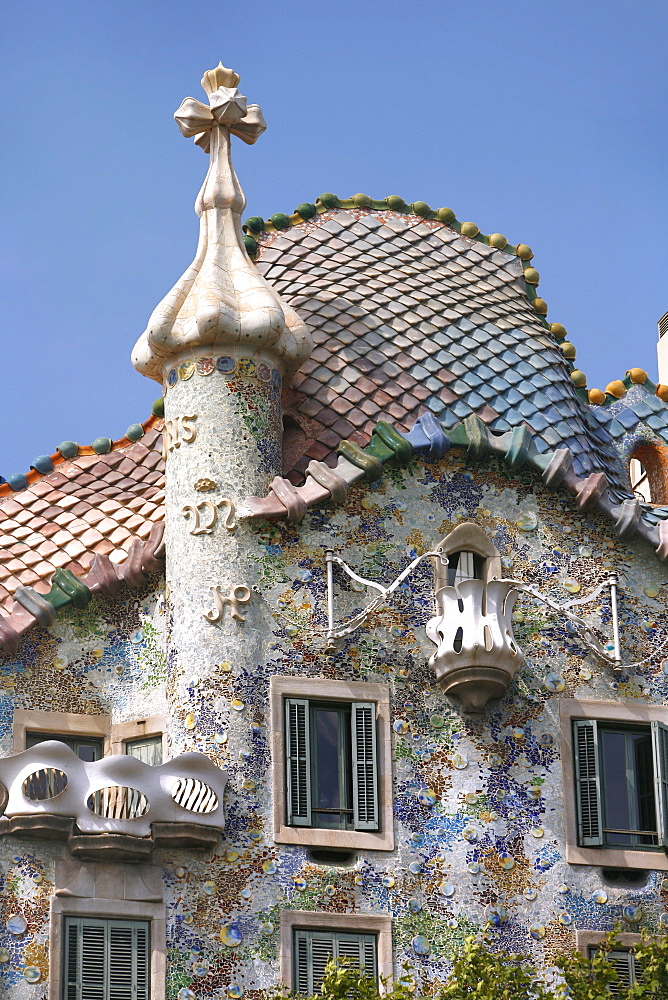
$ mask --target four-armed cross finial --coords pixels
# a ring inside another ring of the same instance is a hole
[[[211,129],[218,125],[226,126],[232,134],[238,137],[248,144],[254,144],[267,127],[259,105],[254,104],[247,105],[247,98],[238,92],[237,88],[240,78],[235,71],[225,68],[220,61],[216,68],[205,73],[201,82],[204,90],[209,98],[209,106],[191,97],[185,98],[173,116],[181,132],[186,137],[195,137],[195,143],[203,148],[205,152],[209,152]]]

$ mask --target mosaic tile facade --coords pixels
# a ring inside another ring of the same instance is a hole
[[[636,660],[668,639],[665,593],[668,575],[650,550],[615,541],[604,519],[574,511],[568,499],[542,492],[533,473],[519,476],[494,463],[483,470],[468,466],[463,455],[453,452],[439,463],[416,462],[372,487],[355,487],[345,506],[309,513],[301,525],[256,525],[247,550],[250,582],[261,599],[270,648],[263,662],[225,661],[203,684],[193,675],[172,714],[184,749],[200,750],[230,770],[225,835],[211,855],[164,851],[152,861],[163,873],[168,918],[169,998],[212,998],[242,990],[248,996],[275,983],[280,909],[393,914],[396,965],[407,960],[424,981],[438,981],[447,972],[449,951],[470,931],[491,922],[490,944],[529,951],[547,968],[555,951],[574,942],[574,929],[607,929],[620,920],[628,929],[659,929],[668,899],[662,872],[649,872],[644,884],[630,888],[606,885],[599,869],[566,864],[561,769],[572,764],[559,758],[558,700],[564,696],[645,704],[665,701],[666,676],[657,653],[650,663],[618,674],[598,664],[561,620],[524,596],[515,610],[515,634],[528,659],[505,698],[481,718],[464,717],[456,702],[442,697],[425,662],[433,649],[423,630],[433,604],[430,568],[423,565],[387,606],[333,655],[307,630],[324,626],[323,550],[333,546],[363,575],[388,582],[413,558],[465,520],[475,520],[498,546],[506,573],[536,585],[561,602],[578,589],[591,590],[613,568],[622,574],[621,610],[625,660]],[[396,851],[360,853],[350,868],[317,865],[303,848],[276,845],[271,838],[271,783],[268,681],[276,674],[385,682],[391,688]],[[164,709],[164,599],[159,589],[127,600],[100,600],[84,612],[71,611],[47,632],[34,632],[18,658],[3,660],[2,748],[10,752],[12,707],[56,708],[126,719]],[[49,900],[58,845],[4,839],[0,974],[13,997],[45,997]],[[344,618],[361,606],[362,593],[342,587],[336,610]],[[609,630],[609,611],[603,599],[593,607],[594,620]]]

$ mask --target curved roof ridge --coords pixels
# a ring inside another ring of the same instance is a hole
[[[352,441],[342,439],[337,446],[338,460],[334,468],[317,461],[309,463],[305,485],[296,487],[288,480],[276,476],[266,497],[246,497],[251,518],[285,519],[295,522],[301,521],[308,508],[329,500],[339,504],[345,502],[350,486],[362,480],[373,482],[382,477],[384,464],[390,460],[404,466],[419,452],[426,460],[439,460],[453,446],[466,448],[469,457],[476,463],[492,455],[514,469],[527,465],[536,469],[547,489],[556,489],[563,486],[574,496],[577,506],[582,510],[598,509],[609,517],[619,538],[628,538],[637,535],[648,541],[661,561],[668,560],[668,520],[656,516],[668,509],[643,504],[632,492],[624,493],[620,503],[603,470],[581,477],[574,472],[572,455],[568,447],[542,453],[535,448],[535,434],[524,424],[500,435],[491,432],[477,413],[473,413],[448,430],[430,412],[419,418],[408,433],[400,432],[387,420],[378,421],[368,445],[362,449]],[[651,521],[645,516],[651,508],[655,516]]]
[[[623,379],[614,380],[607,385],[605,390],[594,388],[588,390],[588,401],[595,406],[607,406],[624,397],[629,389],[635,385],[643,386],[648,393],[656,396],[664,403],[668,402],[668,385],[653,382],[649,377],[647,372],[640,368],[632,368],[627,371]]]
[[[319,196],[314,204],[305,202],[299,205],[292,214],[275,213],[265,220],[258,216],[247,217],[244,224],[245,244],[251,259],[255,259],[260,248],[258,237],[265,233],[275,233],[309,221],[316,216],[335,209],[368,209],[374,211],[388,211],[416,216],[418,219],[439,221],[459,233],[486,245],[518,257],[522,263],[528,298],[543,324],[556,339],[569,365],[571,376],[583,399],[597,405],[611,401],[623,394],[616,391],[620,384],[630,387],[626,380],[613,380],[603,391],[594,387],[587,392],[587,375],[575,366],[576,348],[568,338],[567,329],[560,323],[547,322],[548,309],[546,301],[536,293],[541,276],[532,263],[533,253],[529,246],[520,243],[513,245],[501,233],[483,234],[475,223],[458,221],[454,211],[447,207],[434,209],[422,200],[409,203],[395,194],[379,201],[361,192],[345,200],[329,192]],[[658,384],[656,395],[668,402],[668,387]],[[642,369],[630,369],[626,374],[641,372],[645,378],[631,381],[644,381],[648,376]]]
[[[301,203],[291,215],[276,212],[266,220],[258,216],[247,217],[243,226],[247,251],[253,260],[261,247],[257,237],[265,233],[275,233],[303,223],[332,210],[363,209],[412,215],[423,221],[427,220],[439,222],[463,236],[518,258],[522,265],[527,297],[542,324],[554,337],[568,362],[576,387],[586,388],[586,376],[575,368],[576,349],[568,339],[567,329],[560,323],[548,322],[546,318],[548,310],[547,302],[536,293],[541,276],[531,262],[534,256],[531,247],[524,243],[511,244],[502,233],[483,234],[474,222],[458,220],[454,211],[447,207],[433,209],[427,203],[420,201],[409,203],[399,196],[393,195],[381,200],[377,200],[359,192],[346,200],[328,192],[319,196],[314,203]]]
[[[6,480],[0,476],[0,498],[8,496],[25,489],[53,471],[55,467],[63,462],[80,456],[101,455],[120,450],[140,440],[164,414],[164,399],[159,397],[152,405],[152,414],[147,420],[140,423],[131,424],[127,429],[124,436],[116,440],[104,437],[97,438],[88,446],[82,446],[72,441],[64,441],[59,444],[53,454],[38,456],[32,464],[28,473],[19,473],[9,476]]]

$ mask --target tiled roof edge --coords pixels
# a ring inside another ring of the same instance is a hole
[[[586,387],[586,376],[575,368],[576,349],[568,339],[567,329],[561,324],[547,321],[548,304],[536,291],[541,276],[532,264],[533,252],[527,244],[511,245],[501,233],[483,234],[474,222],[460,222],[452,209],[445,207],[433,209],[426,203],[419,201],[407,204],[400,196],[390,196],[381,200],[374,200],[367,195],[359,193],[348,199],[341,199],[331,193],[324,193],[313,203],[301,203],[290,216],[277,212],[267,220],[257,216],[247,218],[243,226],[245,245],[251,259],[255,259],[260,246],[255,237],[264,232],[271,233],[289,229],[326,212],[339,209],[367,209],[371,211],[392,211],[440,222],[462,235],[496,249],[518,257],[522,264],[527,297],[542,324],[552,333],[569,364],[572,379],[577,387]]]
[[[390,196],[380,201],[360,192],[348,199],[341,199],[331,193],[324,193],[313,203],[301,203],[291,215],[276,213],[266,220],[257,216],[247,218],[244,223],[245,245],[251,259],[255,258],[260,247],[255,237],[264,232],[271,233],[288,229],[333,209],[368,209],[374,211],[393,211],[441,222],[457,232],[486,245],[518,257],[522,261],[527,296],[542,323],[553,335],[569,364],[571,377],[583,400],[598,405],[612,402],[623,394],[632,382],[648,381],[647,373],[640,369],[630,369],[623,380],[615,380],[607,386],[605,392],[595,388],[587,391],[587,375],[575,366],[576,348],[568,338],[567,329],[561,324],[547,321],[548,304],[537,293],[540,275],[532,264],[533,254],[530,247],[525,244],[511,245],[501,233],[483,234],[475,223],[459,221],[452,209],[445,207],[433,209],[425,202],[406,203],[400,196]],[[659,385],[654,387],[659,398],[668,402],[668,386]]]
[[[57,569],[51,579],[51,588],[48,594],[44,595],[27,586],[19,586],[14,594],[14,604],[8,616],[0,615],[0,651],[11,655],[16,653],[23,635],[37,624],[48,626],[52,624],[58,611],[66,607],[85,608],[95,593],[114,595],[123,585],[138,587],[146,582],[147,575],[162,570],[164,562],[164,522],[160,521],[153,524],[148,537],[145,541],[135,536],[130,544],[126,559],[121,563],[115,564],[105,555],[97,552],[88,572],[79,578],[67,569]]]
[[[30,485],[52,472],[57,465],[81,455],[105,454],[124,448],[142,438],[146,432],[152,428],[156,422],[164,416],[164,400],[160,398],[153,403],[151,416],[145,422],[129,425],[124,437],[114,440],[103,437],[98,438],[89,446],[80,446],[76,442],[68,441],[61,442],[53,454],[38,456],[31,465],[30,472],[11,475],[6,480],[0,477],[0,498],[4,497],[25,489]]]
[[[586,397],[591,404],[595,405],[608,406],[622,398],[633,385],[643,385],[647,393],[655,395],[664,402],[668,402],[668,385],[654,383],[643,369],[634,368],[627,371],[623,379],[615,380],[607,385],[605,391],[595,388],[588,390]]]
[[[513,469],[527,464],[539,471],[546,486],[553,488],[563,485],[575,496],[577,504],[583,510],[597,508],[609,516],[614,523],[617,536],[624,539],[638,534],[652,545],[661,561],[668,559],[668,519],[652,525],[644,521],[642,505],[637,497],[630,497],[617,504],[610,495],[605,473],[601,472],[579,479],[572,470],[572,455],[568,448],[541,454],[537,449],[530,429],[524,424],[502,434],[492,434],[477,414],[471,414],[447,433],[432,413],[421,416],[407,434],[398,431],[389,422],[379,421],[374,430],[369,445],[363,449],[350,441],[341,441],[337,449],[340,456],[335,469],[315,460],[309,463],[305,485],[297,487],[282,477],[274,478],[267,498],[247,497],[246,502],[252,518],[286,518],[290,521],[300,521],[308,508],[325,501],[344,502],[351,484],[364,479],[372,483],[382,476],[384,462],[394,460],[406,465],[416,451],[431,459],[440,459],[452,446],[465,447],[471,460],[480,461],[493,454]]]

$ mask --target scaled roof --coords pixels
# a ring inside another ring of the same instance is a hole
[[[609,439],[597,433],[601,429],[576,391],[566,359],[530,300],[519,257],[470,238],[440,222],[396,212],[359,209],[333,210],[284,231],[259,234],[257,264],[263,274],[303,317],[313,332],[314,351],[295,379],[292,413],[303,418],[308,433],[305,454],[294,463],[295,471],[303,473],[310,459],[330,459],[341,437],[366,445],[377,420],[382,417],[406,432],[423,412],[431,411],[447,430],[473,412],[496,434],[525,424],[533,431],[539,452],[567,446],[573,455],[574,471],[582,476],[605,469],[613,486],[623,489],[627,479]]]

